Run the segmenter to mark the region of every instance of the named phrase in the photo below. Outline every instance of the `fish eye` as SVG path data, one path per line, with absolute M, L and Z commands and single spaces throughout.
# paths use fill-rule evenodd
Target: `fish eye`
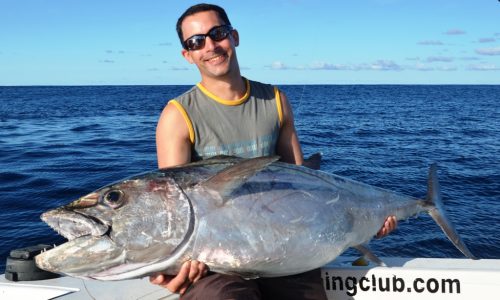
M 120 206 L 121 206 L 123 198 L 124 195 L 122 191 L 118 190 L 111 190 L 107 192 L 106 192 L 104 196 L 103 197 L 104 201 L 110 205 L 111 207 L 116 208 Z

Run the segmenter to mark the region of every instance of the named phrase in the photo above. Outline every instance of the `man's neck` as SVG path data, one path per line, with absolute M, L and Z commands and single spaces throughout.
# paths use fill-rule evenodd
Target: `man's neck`
M 226 100 L 239 100 L 245 95 L 246 91 L 246 83 L 243 77 L 241 75 L 237 76 L 233 76 L 230 78 L 224 79 L 216 78 L 218 79 L 210 78 L 202 78 L 201 85 L 211 93 L 220 98 Z

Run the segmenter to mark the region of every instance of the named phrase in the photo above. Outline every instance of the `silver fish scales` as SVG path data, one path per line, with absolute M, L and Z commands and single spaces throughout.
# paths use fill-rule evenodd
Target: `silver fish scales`
M 248 278 L 284 276 L 318 268 L 334 259 L 349 247 L 355 247 L 373 260 L 382 263 L 364 245 L 374 236 L 388 215 L 394 215 L 400 220 L 427 211 L 440 226 L 457 248 L 468 257 L 474 258 L 442 211 L 435 166 L 431 166 L 429 174 L 429 192 L 426 200 L 410 197 L 323 172 L 279 162 L 277 157 L 265 157 L 250 159 L 224 157 L 146 173 L 106 186 L 67 205 L 44 213 L 41 218 L 70 241 L 37 256 L 37 265 L 46 270 L 78 277 L 105 280 L 118 280 L 141 277 L 160 271 L 175 275 L 184 261 L 194 259 L 205 262 L 212 271 L 238 275 Z

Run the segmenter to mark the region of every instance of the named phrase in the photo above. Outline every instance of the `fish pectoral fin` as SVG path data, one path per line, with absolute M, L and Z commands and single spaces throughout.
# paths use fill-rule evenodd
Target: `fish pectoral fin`
M 354 248 L 361 252 L 364 256 L 367 259 L 380 266 L 386 266 L 386 264 L 379 258 L 369 249 L 367 245 L 356 245 L 358 246 L 354 246 Z
M 246 182 L 247 179 L 262 170 L 270 164 L 278 160 L 280 156 L 266 156 L 264 157 L 260 157 L 242 160 L 242 161 L 224 169 L 200 184 L 204 188 L 211 190 L 216 191 L 221 195 L 222 199 L 226 199 L 232 192 Z

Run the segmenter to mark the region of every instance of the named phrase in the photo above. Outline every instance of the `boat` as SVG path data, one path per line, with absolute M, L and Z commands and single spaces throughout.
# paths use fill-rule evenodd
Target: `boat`
M 482 259 L 478 260 L 451 258 L 418 258 L 380 257 L 386 266 L 376 265 L 372 263 L 358 265 L 357 257 L 341 256 L 322 268 L 323 283 L 329 299 L 351 300 L 396 299 L 492 299 L 500 289 L 500 259 Z M 122 300 L 135 299 L 147 300 L 152 299 L 161 299 L 165 300 L 178 299 L 178 295 L 170 293 L 165 289 L 150 283 L 148 278 L 118 281 L 107 281 L 87 280 L 64 276 L 42 280 L 26 281 L 9 281 L 3 273 L 0 277 L 0 299 L 29 299 L 36 300 L 55 299 L 75 299 L 79 300 L 88 299 L 118 299 Z

